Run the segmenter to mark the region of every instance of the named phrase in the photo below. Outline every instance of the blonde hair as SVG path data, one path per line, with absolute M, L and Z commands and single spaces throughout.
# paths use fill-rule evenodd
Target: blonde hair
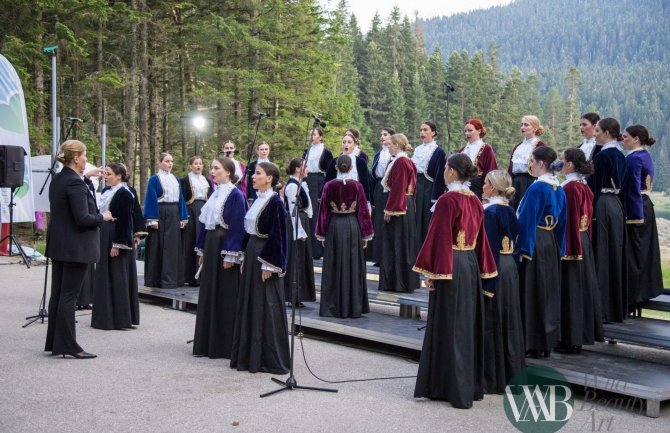
M 63 143 L 60 146 L 57 153 L 56 159 L 60 162 L 65 165 L 69 165 L 73 163 L 75 157 L 79 156 L 86 151 L 86 146 L 83 142 L 76 140 L 68 140 Z
M 533 115 L 526 115 L 522 117 L 521 122 L 526 121 L 531 124 L 530 125 L 536 129 L 536 135 L 539 136 L 543 135 L 546 129 L 542 126 L 540 121 L 538 117 Z
M 391 141 L 394 145 L 396 145 L 403 151 L 408 152 L 412 151 L 412 147 L 409 143 L 407 138 L 404 134 L 400 133 L 395 133 L 397 134 L 394 134 L 390 137 Z
M 496 191 L 500 195 L 505 198 L 509 199 L 513 197 L 516 191 L 514 187 L 512 187 L 512 179 L 507 171 L 497 169 L 491 171 L 486 175 L 485 179 Z

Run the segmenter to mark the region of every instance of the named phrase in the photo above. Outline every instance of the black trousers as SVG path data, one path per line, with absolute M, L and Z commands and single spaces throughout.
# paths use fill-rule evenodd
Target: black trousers
M 84 351 L 76 342 L 75 319 L 75 304 L 83 283 L 89 264 L 83 263 L 65 262 L 54 260 L 52 264 L 52 276 L 51 295 L 48 307 L 48 324 L 45 351 L 52 351 L 53 355 L 66 354 L 74 354 Z

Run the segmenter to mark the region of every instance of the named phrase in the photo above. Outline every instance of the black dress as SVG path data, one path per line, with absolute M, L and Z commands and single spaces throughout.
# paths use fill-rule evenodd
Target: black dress
M 246 200 L 242 192 L 231 183 L 223 185 L 212 195 L 203 209 L 201 232 L 195 246 L 202 253 L 203 263 L 200 278 L 200 286 L 193 346 L 193 355 L 214 358 L 230 358 L 231 354 L 239 288 L 240 272 L 239 263 L 243 257 L 241 245 L 245 235 L 243 221 L 246 210 Z M 224 260 L 235 264 L 229 269 L 224 269 Z
M 160 287 L 168 289 L 178 288 L 182 283 L 184 265 L 183 258 L 180 222 L 188 220 L 188 213 L 182 192 L 178 182 L 174 176 L 168 173 L 174 180 L 174 185 L 162 185 L 159 175 L 152 175 L 149 180 L 145 197 L 144 216 L 148 223 L 149 234 L 146 240 L 145 271 L 145 287 Z M 170 188 L 172 194 L 178 198 L 173 202 L 158 202 L 164 195 L 165 188 Z M 151 221 L 158 221 L 158 229 L 151 225 Z
M 305 237 L 300 237 L 294 240 L 295 222 L 293 215 L 294 204 L 289 202 L 289 195 L 296 196 L 289 191 L 286 191 L 286 205 L 288 213 L 287 228 L 289 251 L 288 265 L 287 272 L 284 278 L 286 301 L 292 302 L 292 293 L 293 273 L 294 269 L 297 270 L 296 280 L 299 290 L 296 299 L 297 303 L 304 301 L 316 301 L 316 292 L 311 244 L 312 232 L 310 219 L 307 213 L 309 209 L 311 213 L 311 203 L 308 195 L 303 188 L 300 188 L 300 201 L 301 205 L 298 214 L 300 226 L 304 231 Z M 298 182 L 295 178 L 291 177 L 288 182 L 286 188 L 296 190 Z
M 280 198 L 273 191 L 258 192 L 257 198 L 245 217 L 245 228 L 247 232 L 245 255 L 236 312 L 230 367 L 242 371 L 284 374 L 289 371 L 290 361 L 287 318 L 286 314 L 283 276 L 286 270 L 287 252 L 286 211 Z M 262 264 L 273 272 L 266 281 L 262 281 Z
M 195 277 L 198 267 L 198 259 L 195 250 L 195 243 L 198 238 L 200 229 L 199 218 L 201 210 L 205 203 L 206 199 L 210 196 L 214 189 L 209 179 L 205 176 L 201 175 L 203 182 L 201 180 L 201 185 L 195 185 L 189 173 L 180 180 L 180 185 L 188 211 L 188 216 L 189 222 L 185 228 L 181 230 L 183 258 L 183 274 L 180 278 L 180 281 L 184 281 L 187 285 L 195 286 L 199 284 Z M 207 184 L 204 188 L 202 184 Z
M 366 250 L 366 259 L 376 264 L 380 263 L 383 246 L 382 244 L 383 234 L 383 230 L 385 225 L 384 218 L 384 210 L 388 194 L 384 189 L 381 183 L 384 175 L 379 176 L 378 171 L 378 165 L 384 163 L 380 161 L 381 155 L 381 151 L 375 154 L 371 171 L 372 191 L 372 201 L 371 199 L 372 210 L 371 215 L 376 238 L 370 241 Z M 388 164 L 388 159 L 385 164 Z
M 96 265 L 94 299 L 91 323 L 92 328 L 107 330 L 129 328 L 140 323 L 139 300 L 133 238 L 133 217 L 135 200 L 131 192 L 121 185 L 114 193 L 109 203 L 108 208 L 116 220 L 103 223 L 100 234 L 100 259 Z M 117 246 L 119 254 L 115 257 L 110 257 L 110 252 L 113 246 Z
M 369 310 L 363 241 L 371 238 L 373 234 L 371 221 L 362 185 L 357 181 L 336 179 L 325 184 L 322 196 L 316 230 L 317 239 L 325 240 L 323 270 L 321 280 L 320 317 L 358 318 Z

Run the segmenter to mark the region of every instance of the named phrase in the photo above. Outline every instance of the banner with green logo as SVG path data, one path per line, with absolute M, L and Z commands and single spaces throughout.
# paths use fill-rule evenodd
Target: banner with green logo
M 24 161 L 25 165 L 23 186 L 15 190 L 15 205 L 13 218 L 14 222 L 34 222 L 34 207 L 30 152 L 27 115 L 23 90 L 19 77 L 12 65 L 4 56 L 0 55 L 0 145 L 21 146 L 25 151 Z M 10 188 L 0 188 L 0 222 L 9 222 L 8 205 L 10 201 Z

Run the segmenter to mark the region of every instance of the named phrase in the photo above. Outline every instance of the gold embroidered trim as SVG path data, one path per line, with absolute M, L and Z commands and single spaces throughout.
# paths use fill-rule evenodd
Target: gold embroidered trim
M 480 278 L 485 279 L 489 279 L 498 276 L 498 272 L 496 271 L 495 271 L 491 273 L 482 273 L 480 274 Z
M 652 189 L 652 180 L 650 175 L 648 174 L 645 179 L 645 182 L 646 188 L 649 191 L 653 190 Z
M 483 291 L 483 295 L 489 298 L 493 298 L 494 297 L 494 293 L 489 291 Z
M 411 269 L 414 271 L 422 274 L 430 278 L 431 279 L 452 280 L 453 276 L 453 274 L 434 274 L 428 271 L 423 269 L 416 266 L 415 266 Z
M 637 225 L 642 224 L 644 223 L 644 219 L 641 219 L 637 220 L 627 220 L 626 223 L 627 224 Z
M 513 252 L 513 248 L 512 243 L 509 237 L 508 236 L 504 236 L 501 242 L 501 248 L 500 253 L 503 254 L 510 254 Z
M 570 260 L 574 261 L 583 260 L 583 256 L 581 255 L 567 255 L 562 257 L 562 260 Z
M 281 277 L 282 275 L 281 276 L 282 271 L 281 268 L 274 265 L 259 257 L 257 257 L 258 261 L 267 266 L 270 267 L 272 272 L 280 274 Z
M 356 212 L 356 208 L 357 202 L 352 202 L 350 206 L 348 208 L 345 203 L 342 203 L 338 209 L 337 204 L 332 201 L 331 200 L 330 204 L 332 212 L 338 214 L 347 214 L 354 213 Z
M 397 216 L 406 215 L 406 211 L 390 211 L 384 210 L 384 214 L 386 215 L 393 216 Z
M 264 239 L 268 238 L 269 234 L 270 233 L 262 234 L 260 233 L 258 223 L 259 225 L 259 220 L 260 216 L 269 203 L 273 198 L 274 197 L 270 197 L 270 198 L 264 202 L 256 217 L 255 226 L 256 236 L 259 238 Z
M 589 223 L 587 215 L 582 215 L 580 219 L 579 231 L 586 231 L 588 228 L 588 223 Z
M 529 261 L 532 261 L 532 257 L 529 256 L 525 254 L 521 254 L 521 256 L 524 260 L 525 259 Z

